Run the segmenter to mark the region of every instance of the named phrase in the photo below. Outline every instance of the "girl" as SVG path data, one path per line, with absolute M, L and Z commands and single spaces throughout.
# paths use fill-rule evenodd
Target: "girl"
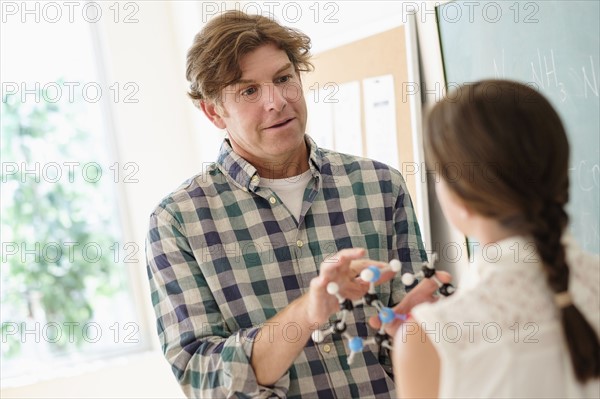
M 434 303 L 421 304 L 411 310 L 412 317 L 397 330 L 395 341 L 394 366 L 398 391 L 402 397 L 600 397 L 600 348 L 598 337 L 600 326 L 600 258 L 581 253 L 565 232 L 569 220 L 564 208 L 568 200 L 569 145 L 562 123 L 549 102 L 533 88 L 514 82 L 490 80 L 464 86 L 438 103 L 429 114 L 425 138 L 430 168 L 439 171 L 436 180 L 436 191 L 445 215 L 454 226 L 484 249 L 474 260 L 472 267 L 475 283 L 470 287 L 461 287 L 454 296 Z

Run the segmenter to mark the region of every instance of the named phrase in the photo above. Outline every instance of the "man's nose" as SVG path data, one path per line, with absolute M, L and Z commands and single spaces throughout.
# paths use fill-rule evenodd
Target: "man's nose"
M 283 110 L 286 106 L 288 102 L 284 92 L 285 88 L 281 87 L 271 84 L 267 84 L 265 88 L 266 94 L 264 102 L 267 111 L 274 110 L 279 112 Z

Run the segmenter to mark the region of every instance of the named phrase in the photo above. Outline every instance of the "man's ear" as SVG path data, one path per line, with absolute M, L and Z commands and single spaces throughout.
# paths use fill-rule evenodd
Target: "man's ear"
M 200 105 L 201 109 L 208 118 L 217 128 L 221 129 L 225 129 L 226 125 L 221 115 L 222 111 L 214 102 L 210 101 L 201 100 Z

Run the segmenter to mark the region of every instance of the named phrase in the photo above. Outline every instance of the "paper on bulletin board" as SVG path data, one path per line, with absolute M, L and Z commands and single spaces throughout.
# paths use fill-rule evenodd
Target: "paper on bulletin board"
M 390 74 L 377 77 L 370 78 L 362 80 L 363 86 L 363 91 L 366 137 L 367 157 L 387 164 L 398 169 L 400 167 L 399 161 L 397 139 L 396 110 L 394 86 L 393 76 Z
M 360 96 L 360 84 L 358 80 L 338 85 L 339 91 L 331 97 L 338 101 L 333 104 L 334 136 L 335 144 L 335 150 L 342 153 L 363 156 L 362 134 L 361 121 Z
M 308 123 L 307 132 L 316 143 L 318 147 L 328 149 L 334 149 L 333 120 L 333 104 L 330 98 L 331 90 L 321 89 L 317 91 L 311 91 L 305 94 L 308 111 Z

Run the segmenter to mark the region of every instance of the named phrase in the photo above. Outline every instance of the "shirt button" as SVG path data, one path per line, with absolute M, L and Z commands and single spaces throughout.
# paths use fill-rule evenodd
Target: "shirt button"
M 299 248 L 301 248 L 303 245 L 303 241 L 301 240 L 297 240 L 297 241 L 296 243 Z
M 256 185 L 256 183 L 257 185 L 260 179 L 258 175 L 254 175 L 251 180 L 252 183 Z
M 275 197 L 273 196 L 269 198 L 269 202 L 272 204 L 275 204 L 277 201 Z
M 323 347 L 323 351 L 326 353 L 329 353 L 331 350 L 331 346 L 329 344 L 325 344 Z

